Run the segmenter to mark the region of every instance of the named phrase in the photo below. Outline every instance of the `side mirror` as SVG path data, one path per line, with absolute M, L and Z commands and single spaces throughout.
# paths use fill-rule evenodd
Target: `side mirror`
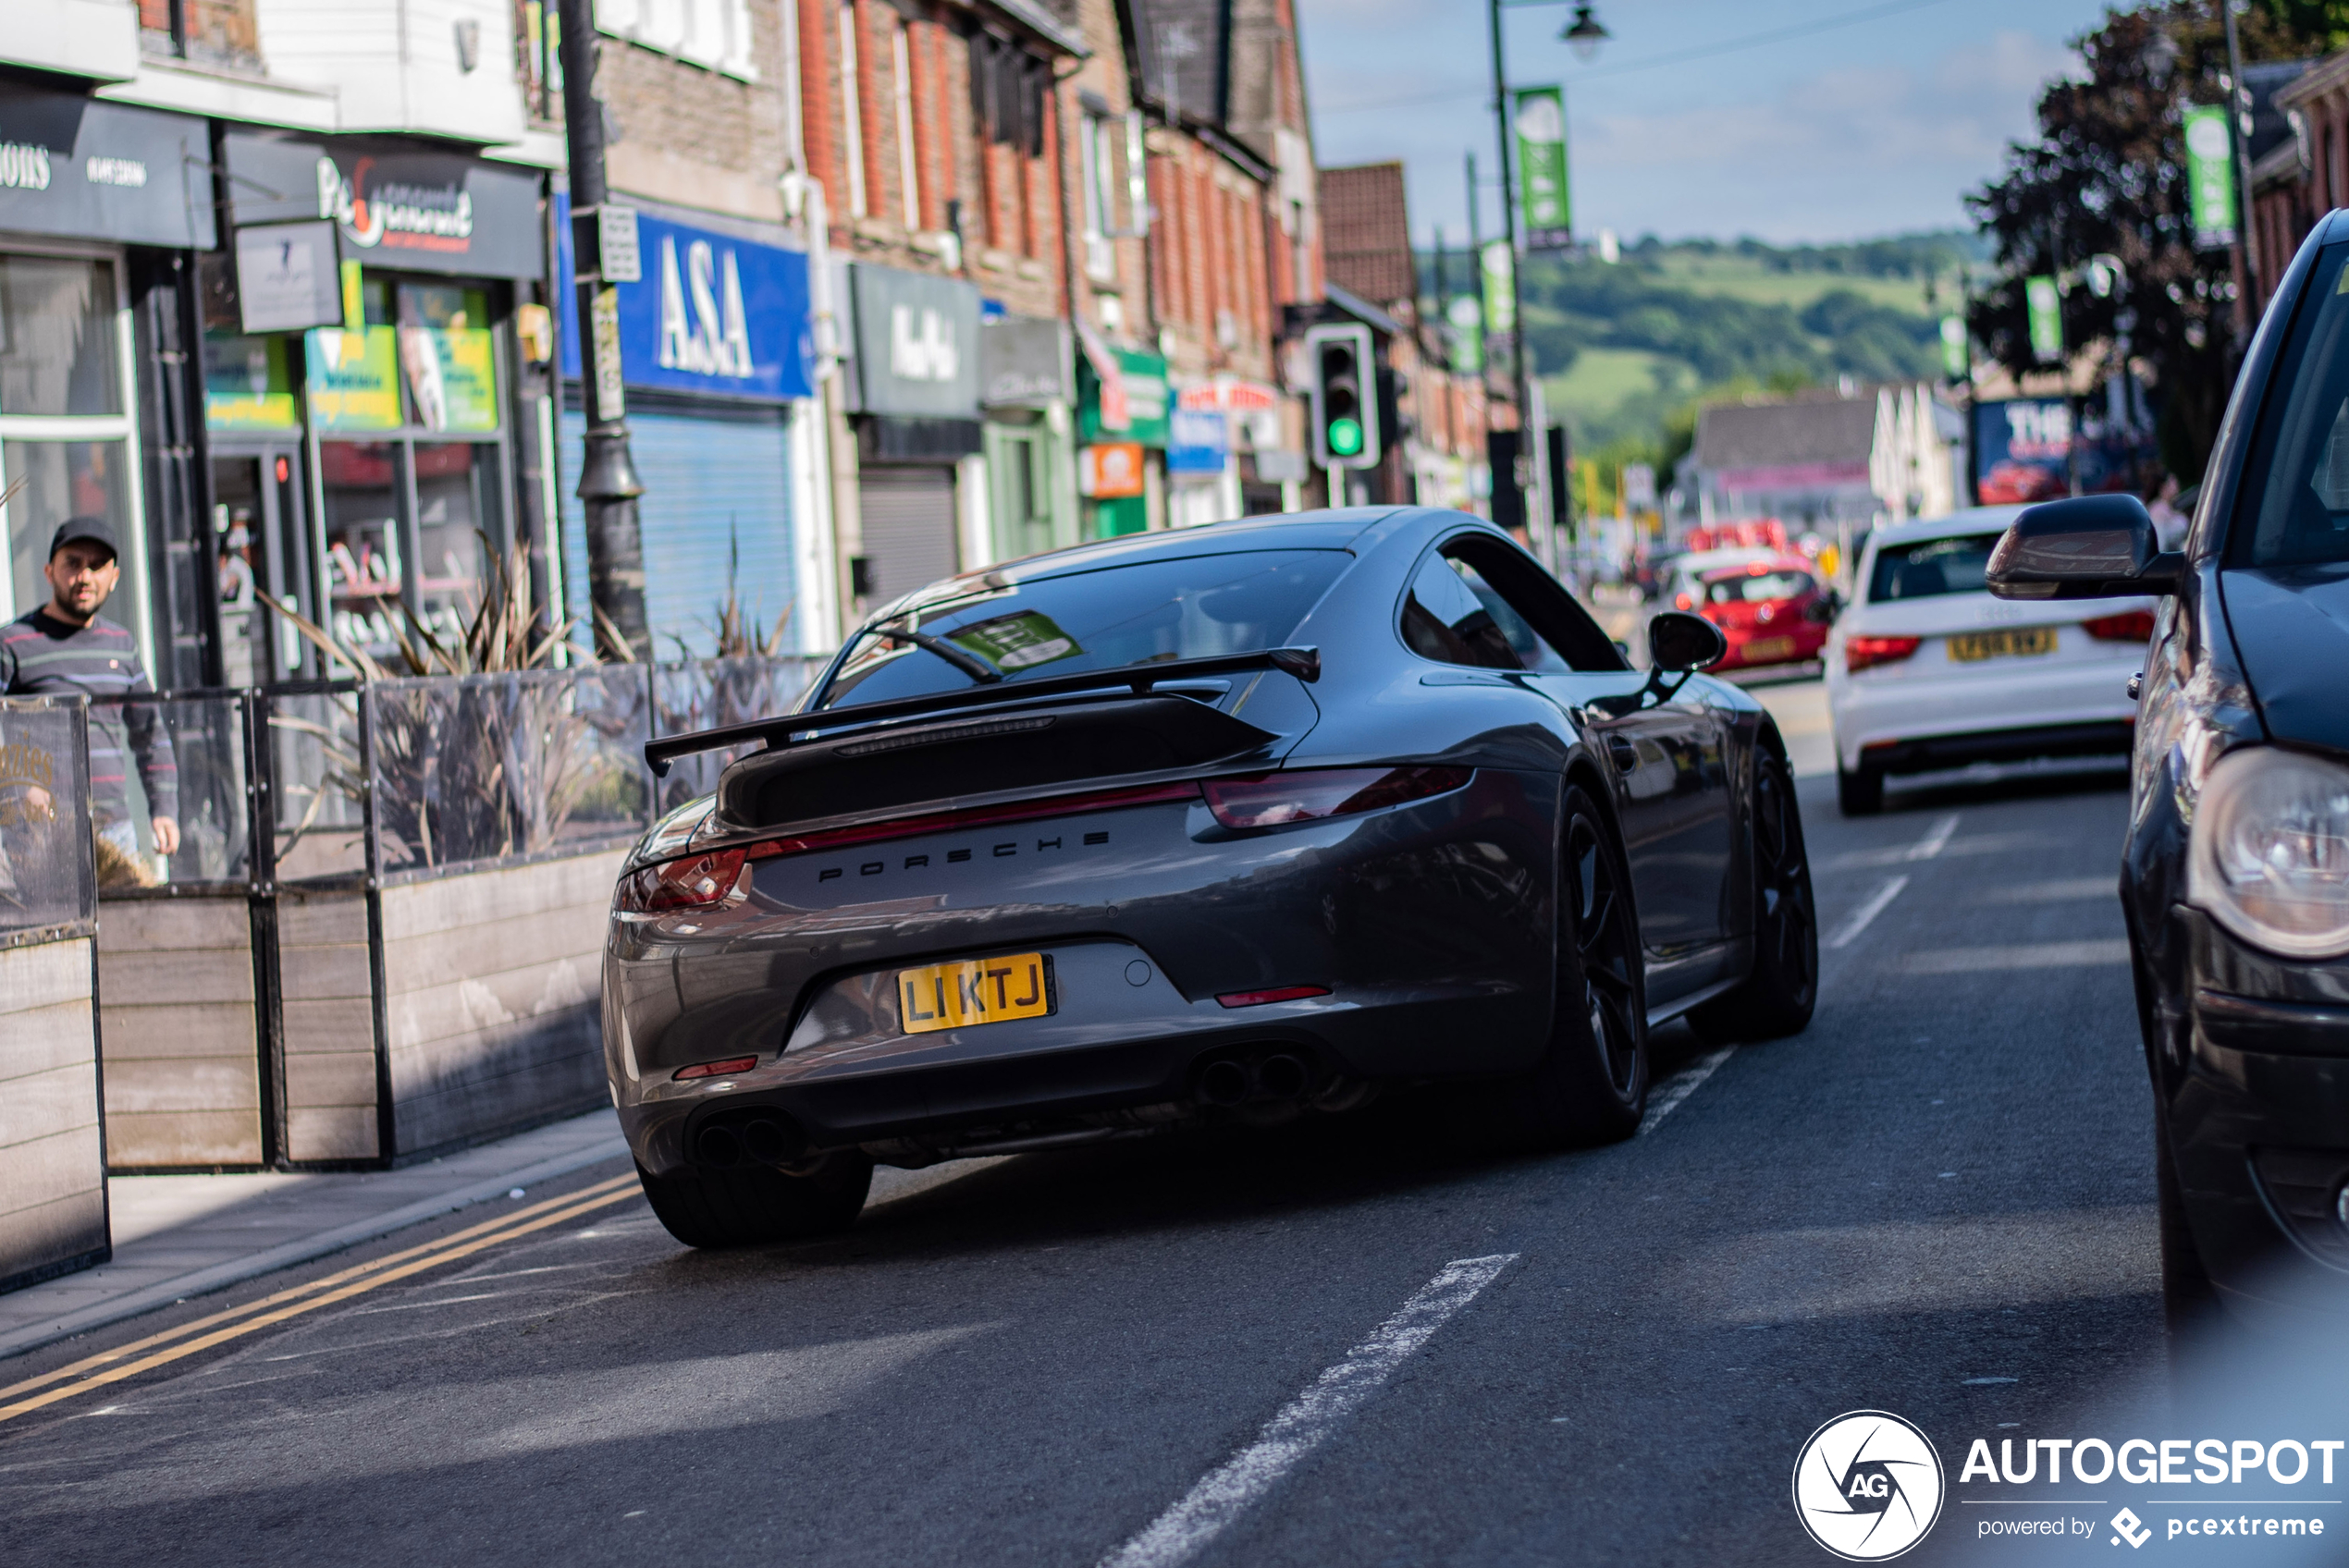
M 2161 552 L 2150 515 L 2136 496 L 2121 494 L 2072 497 L 2026 508 L 2009 527 L 1991 554 L 1985 583 L 1997 597 L 2018 600 L 2079 599 L 2175 594 L 2184 567 L 2182 554 Z
M 1728 653 L 1727 640 L 1716 625 L 1698 615 L 1675 610 L 1659 613 L 1649 621 L 1648 640 L 1652 664 L 1655 669 L 1679 674 L 1698 670 L 1720 660 Z

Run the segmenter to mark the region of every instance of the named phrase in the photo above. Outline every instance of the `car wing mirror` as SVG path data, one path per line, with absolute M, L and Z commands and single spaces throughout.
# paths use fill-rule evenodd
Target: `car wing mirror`
M 2013 600 L 2076 599 L 2176 594 L 2183 570 L 2183 554 L 2160 551 L 2155 525 L 2143 503 L 2129 494 L 2072 496 L 2026 508 L 2008 527 L 1991 554 L 1985 582 L 1994 596 Z
M 1655 615 L 1648 624 L 1648 640 L 1651 666 L 1648 680 L 1636 694 L 1601 699 L 1590 704 L 1620 717 L 1646 705 L 1670 701 L 1693 672 L 1717 662 L 1728 654 L 1727 639 L 1716 625 L 1701 616 L 1670 609 Z

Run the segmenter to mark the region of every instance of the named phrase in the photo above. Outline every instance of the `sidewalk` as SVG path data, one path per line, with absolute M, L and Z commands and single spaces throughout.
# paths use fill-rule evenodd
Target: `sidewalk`
M 627 1157 L 614 1112 L 604 1109 L 444 1158 L 391 1171 L 348 1174 L 258 1173 L 180 1176 L 118 1176 L 108 1179 L 114 1253 L 110 1263 L 0 1296 L 0 1359 L 340 1250 L 427 1219 L 604 1161 Z

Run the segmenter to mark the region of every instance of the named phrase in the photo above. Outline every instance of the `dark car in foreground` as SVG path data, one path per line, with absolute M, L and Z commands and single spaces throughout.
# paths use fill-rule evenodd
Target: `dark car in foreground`
M 1306 514 L 1104 541 L 941 582 L 885 606 L 858 629 L 789 715 L 648 746 L 655 767 L 689 752 L 757 745 L 727 765 L 715 793 L 664 818 L 629 858 L 616 892 L 604 978 L 605 1038 L 612 1092 L 654 1210 L 680 1239 L 705 1246 L 805 1234 L 853 1219 L 874 1165 L 1078 1145 L 1227 1121 L 1261 1125 L 1357 1108 L 1387 1085 L 1470 1077 L 1516 1081 L 1497 1103 L 1536 1138 L 1593 1141 L 1629 1135 L 1644 1115 L 1651 1027 L 1684 1013 L 1710 1035 L 1758 1039 L 1803 1028 L 1815 997 L 1815 930 L 1804 842 L 1783 746 L 1765 712 L 1738 689 L 1694 672 L 1723 651 L 1715 628 L 1669 611 L 1650 629 L 1657 668 L 1639 672 L 1568 594 L 1504 533 L 1466 515 L 1404 508 Z
M 2018 516 L 1993 553 L 1986 576 L 1993 594 L 2019 601 L 2147 594 L 2162 595 L 2139 680 L 2132 806 L 2120 882 L 2155 1101 L 2165 1291 L 2175 1319 L 2217 1301 L 2341 1305 L 2349 1287 L 2349 213 L 2335 212 L 2310 235 L 2268 312 L 2236 384 L 2183 552 L 2162 553 L 2146 510 L 2129 496 L 2091 496 L 2035 506 Z

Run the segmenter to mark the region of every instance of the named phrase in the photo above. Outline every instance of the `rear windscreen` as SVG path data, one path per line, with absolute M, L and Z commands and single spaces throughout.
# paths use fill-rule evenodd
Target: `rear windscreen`
M 944 640 L 1002 671 L 1005 682 L 1278 648 L 1352 560 L 1350 553 L 1334 550 L 1285 550 L 1146 559 L 999 587 L 978 586 L 970 596 L 936 602 L 889 624 Z M 874 636 L 861 642 L 817 706 L 829 708 L 965 690 L 975 684 L 972 676 L 935 651 Z
M 1868 589 L 1869 602 L 1882 602 L 1985 591 L 1985 575 L 1988 559 L 2000 536 L 1995 533 L 1923 541 L 1881 547 L 1875 560 Z
M 1766 571 L 1762 573 L 1712 580 L 1705 584 L 1705 602 L 1713 604 L 1760 603 L 1793 598 L 1811 591 L 1813 582 L 1806 574 L 1788 571 Z

